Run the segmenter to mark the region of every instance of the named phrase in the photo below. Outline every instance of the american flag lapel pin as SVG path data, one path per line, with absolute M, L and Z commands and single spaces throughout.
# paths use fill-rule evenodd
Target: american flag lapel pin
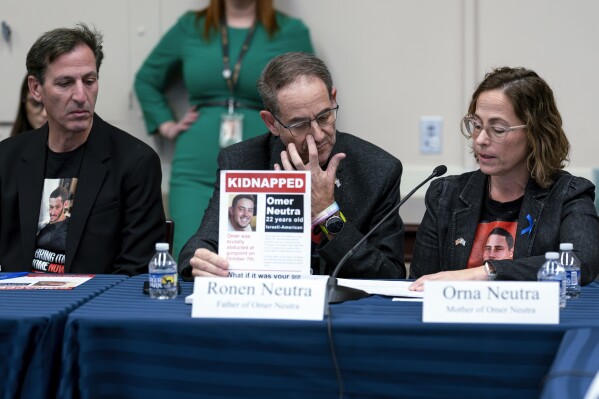
M 466 240 L 465 242 L 464 238 L 461 237 L 456 240 L 455 241 L 455 245 L 457 246 L 459 245 L 466 246 Z

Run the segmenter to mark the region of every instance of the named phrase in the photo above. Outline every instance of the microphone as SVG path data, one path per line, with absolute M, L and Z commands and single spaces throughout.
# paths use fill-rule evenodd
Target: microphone
M 329 303 L 337 303 L 349 300 L 356 300 L 371 295 L 362 290 L 337 285 L 337 276 L 345 262 L 352 256 L 355 251 L 372 233 L 378 229 L 381 224 L 394 214 L 398 212 L 399 208 L 423 185 L 432 179 L 444 175 L 447 171 L 446 165 L 439 165 L 433 170 L 432 174 L 419 184 L 410 192 L 395 206 L 373 227 L 348 251 L 338 263 L 328 279 L 327 284 L 326 300 L 325 305 Z

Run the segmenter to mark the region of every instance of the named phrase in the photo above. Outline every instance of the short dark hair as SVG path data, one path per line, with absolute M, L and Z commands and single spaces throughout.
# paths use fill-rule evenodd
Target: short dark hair
M 69 195 L 68 191 L 65 187 L 61 186 L 59 186 L 55 190 L 54 189 L 50 195 L 50 198 L 61 198 L 63 203 L 68 199 Z
M 514 245 L 514 240 L 511 234 L 506 230 L 500 227 L 496 227 L 488 234 L 487 239 L 492 235 L 499 235 L 505 237 L 508 247 L 508 249 L 512 249 Z
M 245 194 L 239 194 L 234 197 L 232 201 L 232 207 L 235 207 L 238 201 L 242 199 L 246 199 L 251 200 L 255 205 L 256 201 L 255 198 L 253 195 Z
M 562 126 L 562 119 L 557 107 L 553 92 L 547 83 L 534 71 L 523 68 L 500 67 L 494 70 L 486 75 L 473 94 L 467 114 L 473 115 L 476 111 L 476 103 L 481 93 L 486 91 L 498 89 L 502 91 L 510 101 L 514 109 L 516 116 L 526 124 L 526 132 L 529 149 L 527 160 L 527 167 L 531 177 L 542 187 L 548 187 L 552 184 L 557 172 L 565 167 L 568 160 L 570 145 Z
M 93 30 L 83 23 L 79 23 L 73 28 L 59 28 L 43 33 L 32 46 L 29 51 L 26 58 L 27 74 L 33 76 L 42 84 L 44 84 L 46 70 L 49 64 L 62 55 L 70 52 L 78 45 L 83 44 L 89 47 L 94 54 L 96 62 L 96 71 L 99 75 L 100 66 L 104 57 L 102 47 L 103 36 L 94 28 Z
M 263 70 L 257 82 L 257 87 L 262 99 L 265 109 L 274 114 L 278 114 L 279 110 L 277 95 L 279 90 L 292 83 L 301 77 L 310 77 L 317 78 L 324 82 L 327 88 L 329 95 L 332 100 L 333 79 L 327 67 L 322 60 L 311 54 L 300 52 L 288 52 L 273 58 L 266 66 Z

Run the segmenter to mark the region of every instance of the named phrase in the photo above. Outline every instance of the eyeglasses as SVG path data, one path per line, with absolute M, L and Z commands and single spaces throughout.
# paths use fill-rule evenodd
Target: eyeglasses
M 324 127 L 328 126 L 332 124 L 336 121 L 337 113 L 339 106 L 338 105 L 333 108 L 324 111 L 319 114 L 314 118 L 309 120 L 302 121 L 288 125 L 283 124 L 273 113 L 275 120 L 285 128 L 289 130 L 292 135 L 298 137 L 306 135 L 311 131 L 313 121 L 316 121 L 319 126 Z
M 484 130 L 486 131 L 488 136 L 493 140 L 500 141 L 504 139 L 510 131 L 526 128 L 526 125 L 511 126 L 507 126 L 495 124 L 491 125 L 484 125 L 473 116 L 467 116 L 463 118 L 461 131 L 464 136 L 469 139 L 473 137 L 476 138 Z

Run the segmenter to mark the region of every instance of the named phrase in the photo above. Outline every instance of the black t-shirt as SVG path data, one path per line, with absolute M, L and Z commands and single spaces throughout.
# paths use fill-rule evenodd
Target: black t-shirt
M 36 272 L 43 272 L 64 273 L 66 260 L 65 256 L 69 222 L 74 206 L 76 190 L 80 168 L 85 152 L 85 144 L 72 151 L 61 153 L 55 153 L 48 148 L 47 151 L 44 186 L 39 213 L 38 232 L 34 257 L 32 264 L 32 270 Z
M 485 260 L 502 259 L 513 259 L 513 251 L 515 242 L 518 218 L 523 199 L 523 197 L 513 201 L 503 203 L 495 201 L 489 197 L 487 191 L 485 193 L 481 214 L 470 256 L 468 262 L 468 267 L 477 267 L 482 265 Z

